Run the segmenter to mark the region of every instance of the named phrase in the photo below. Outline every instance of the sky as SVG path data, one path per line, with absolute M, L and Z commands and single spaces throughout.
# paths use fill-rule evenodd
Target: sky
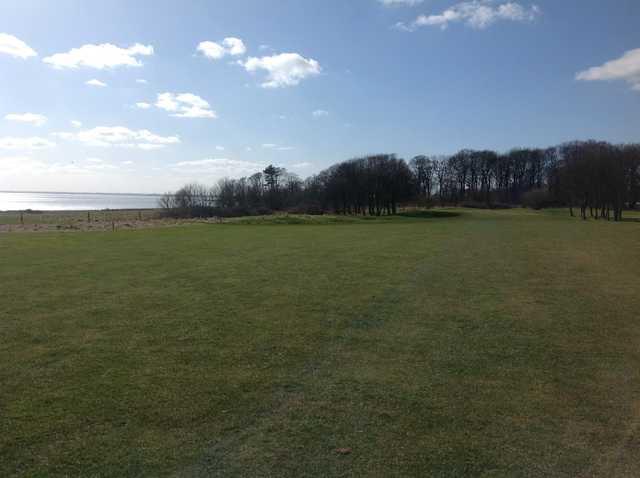
M 374 153 L 395 153 L 407 159 L 419 154 L 449 154 L 463 148 L 506 150 L 515 147 L 544 147 L 575 139 L 597 139 L 618 142 L 640 142 L 640 4 L 637 0 L 468 0 L 230 0 L 226 1 L 108 0 L 3 0 L 0 11 L 0 190 L 159 193 L 174 190 L 189 181 L 212 185 L 220 178 L 249 175 L 272 163 L 306 177 L 347 158 Z

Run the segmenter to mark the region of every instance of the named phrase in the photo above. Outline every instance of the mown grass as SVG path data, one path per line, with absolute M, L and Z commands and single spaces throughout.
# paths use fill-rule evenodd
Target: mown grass
M 543 211 L 464 211 L 457 217 L 363 220 L 347 225 L 202 225 L 124 232 L 0 234 L 0 476 L 594 476 L 637 476 L 640 472 L 640 320 L 640 225 L 585 221 Z

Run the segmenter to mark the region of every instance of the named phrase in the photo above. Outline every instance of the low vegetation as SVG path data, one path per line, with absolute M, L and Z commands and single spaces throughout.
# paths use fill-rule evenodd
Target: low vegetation
M 68 234 L 0 234 L 0 476 L 292 476 L 531 476 L 638 476 L 640 353 L 638 274 L 640 267 L 640 224 L 630 221 L 607 223 L 571 218 L 566 210 L 514 210 L 453 209 L 378 218 L 324 216 L 245 218 L 234 224 L 197 224 L 165 229 Z

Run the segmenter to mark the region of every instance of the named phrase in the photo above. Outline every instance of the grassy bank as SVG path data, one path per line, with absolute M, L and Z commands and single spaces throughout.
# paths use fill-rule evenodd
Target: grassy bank
M 640 471 L 640 348 L 640 223 L 584 222 L 553 211 L 462 211 L 455 217 L 407 217 L 309 225 L 256 223 L 195 225 L 175 228 L 82 234 L 2 234 L 0 240 L 0 475 L 5 476 L 431 476 L 637 476 Z

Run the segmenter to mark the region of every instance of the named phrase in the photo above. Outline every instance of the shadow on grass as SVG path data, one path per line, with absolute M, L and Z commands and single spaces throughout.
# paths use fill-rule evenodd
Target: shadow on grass
M 461 215 L 461 213 L 449 211 L 425 210 L 418 210 L 414 211 L 403 212 L 396 215 L 400 217 L 415 218 L 425 219 L 440 218 L 446 218 L 457 217 Z

